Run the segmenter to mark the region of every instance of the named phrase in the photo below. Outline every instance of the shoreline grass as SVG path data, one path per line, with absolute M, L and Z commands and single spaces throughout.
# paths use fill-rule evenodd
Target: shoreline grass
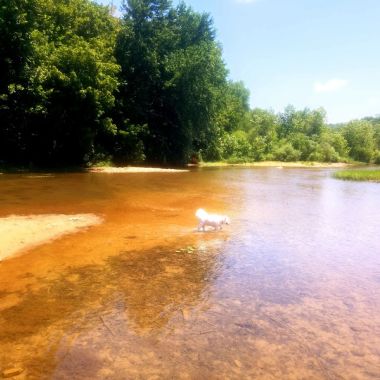
M 380 169 L 377 169 L 373 170 L 348 170 L 338 171 L 333 174 L 333 177 L 337 179 L 344 180 L 359 181 L 380 182 Z

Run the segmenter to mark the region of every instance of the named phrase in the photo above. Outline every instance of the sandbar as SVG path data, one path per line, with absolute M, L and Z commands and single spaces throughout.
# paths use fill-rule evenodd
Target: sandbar
M 124 167 L 110 167 L 106 166 L 108 167 L 93 167 L 88 169 L 88 171 L 98 173 L 172 173 L 183 172 L 187 172 L 190 170 L 184 169 L 174 169 L 164 168 L 142 167 L 134 167 L 130 166 Z
M 0 218 L 0 261 L 40 244 L 45 243 L 69 233 L 77 232 L 81 229 L 101 223 L 102 219 L 94 214 L 77 214 L 73 215 L 57 214 L 43 214 L 41 215 L 12 215 Z

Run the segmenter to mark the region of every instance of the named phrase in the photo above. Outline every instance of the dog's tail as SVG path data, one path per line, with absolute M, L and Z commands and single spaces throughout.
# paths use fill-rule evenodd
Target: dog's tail
M 204 209 L 198 209 L 195 214 L 196 217 L 200 219 L 204 219 L 208 214 L 207 213 Z

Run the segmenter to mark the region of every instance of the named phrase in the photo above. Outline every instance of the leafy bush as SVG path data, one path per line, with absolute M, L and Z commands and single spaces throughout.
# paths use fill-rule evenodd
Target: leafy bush
M 261 161 L 264 159 L 265 155 L 265 151 L 266 151 L 268 146 L 265 140 L 262 136 L 258 136 L 252 140 L 251 143 L 251 151 L 252 159 L 256 161 Z
M 374 163 L 376 164 L 380 164 L 380 150 L 377 150 L 374 155 Z
M 297 161 L 299 160 L 301 156 L 301 152 L 297 150 L 289 143 L 284 143 L 286 144 L 282 145 L 276 149 L 273 153 L 273 157 L 275 160 L 288 162 L 291 161 Z
M 305 161 L 316 149 L 317 145 L 318 144 L 305 134 L 299 132 L 289 136 L 288 140 L 291 144 L 293 148 L 300 152 L 300 159 Z
M 251 154 L 251 146 L 248 141 L 247 136 L 245 132 L 240 130 L 235 132 L 231 134 L 225 134 L 223 138 L 222 149 L 222 155 L 224 159 L 228 159 L 232 157 L 243 159 L 247 162 L 250 158 Z
M 340 159 L 339 155 L 331 145 L 327 143 L 322 143 L 317 145 L 316 150 L 309 156 L 308 160 L 312 161 L 327 162 L 338 162 Z

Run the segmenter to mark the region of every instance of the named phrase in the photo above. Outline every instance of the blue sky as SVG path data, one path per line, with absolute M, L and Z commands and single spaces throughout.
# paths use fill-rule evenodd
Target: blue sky
M 184 2 L 197 11 L 211 13 L 217 33 L 217 39 L 223 47 L 223 56 L 230 73 L 230 79 L 237 81 L 242 80 L 251 93 L 250 101 L 251 106 L 274 110 L 276 112 L 282 111 L 286 105 L 292 104 L 297 108 L 312 108 L 323 107 L 327 110 L 328 121 L 333 123 L 380 114 L 380 0 L 188 0 Z M 122 0 L 113 0 L 114 5 L 119 6 Z M 108 4 L 112 0 L 98 0 L 98 2 Z

